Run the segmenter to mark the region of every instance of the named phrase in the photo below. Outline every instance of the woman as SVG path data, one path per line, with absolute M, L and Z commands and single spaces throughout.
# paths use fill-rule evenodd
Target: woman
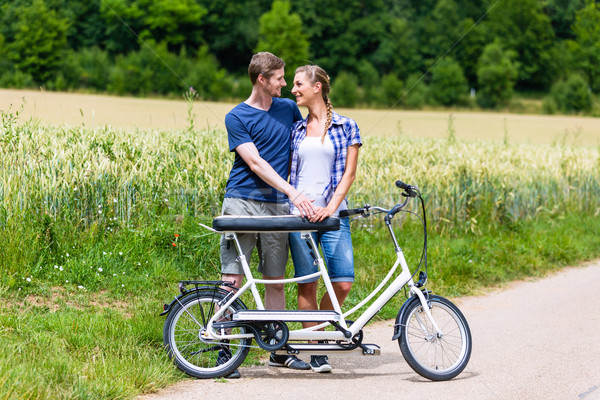
M 341 116 L 334 112 L 328 96 L 330 89 L 329 77 L 323 69 L 315 65 L 308 65 L 297 68 L 292 93 L 296 96 L 297 106 L 307 106 L 309 113 L 307 118 L 294 124 L 292 131 L 292 157 L 290 182 L 301 193 L 314 200 L 315 213 L 309 216 L 309 220 L 313 222 L 320 221 L 329 216 L 338 216 L 340 210 L 347 209 L 346 196 L 355 178 L 359 148 L 362 144 L 357 124 L 354 120 Z M 353 253 L 348 217 L 340 219 L 340 230 L 313 234 L 316 243 L 321 247 L 338 303 L 342 305 L 350 290 L 354 279 Z M 305 240 L 300 238 L 300 233 L 290 233 L 290 247 L 295 269 L 295 277 L 301 277 L 318 271 Z M 318 278 L 300 282 L 298 286 L 298 308 L 302 310 L 332 310 L 333 306 L 327 293 L 317 305 Z M 311 368 L 317 372 L 330 372 L 332 368 L 328 362 L 327 356 L 311 356 Z M 291 211 L 294 215 L 300 213 L 292 204 Z M 306 327 L 317 325 L 311 322 L 302 324 Z

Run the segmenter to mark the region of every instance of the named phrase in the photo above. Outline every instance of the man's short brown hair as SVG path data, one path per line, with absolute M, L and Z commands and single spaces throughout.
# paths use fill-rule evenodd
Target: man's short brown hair
M 285 66 L 285 62 L 280 58 L 268 52 L 260 52 L 253 55 L 248 68 L 248 72 L 252 85 L 256 85 L 255 84 L 258 78 L 258 76 L 262 74 L 265 78 L 269 78 L 273 73 L 273 71 L 283 68 Z

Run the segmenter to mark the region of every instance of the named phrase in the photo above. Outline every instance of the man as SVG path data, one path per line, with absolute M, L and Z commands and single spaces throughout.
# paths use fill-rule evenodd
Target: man
M 315 212 L 311 200 L 297 191 L 287 182 L 291 144 L 291 127 L 294 122 L 300 120 L 302 116 L 295 102 L 288 99 L 281 99 L 281 89 L 286 86 L 283 60 L 267 52 L 260 52 L 252 57 L 248 70 L 253 87 L 249 98 L 230 111 L 225 118 L 230 151 L 235 152 L 235 160 L 227 183 L 222 215 L 288 215 L 290 201 L 299 209 L 302 215 L 311 215 Z M 238 239 L 248 261 L 254 248 L 259 248 L 259 271 L 265 279 L 284 279 L 288 254 L 287 233 L 238 234 Z M 235 288 L 241 287 L 244 275 L 241 265 L 236 260 L 238 256 L 236 248 L 229 240 L 221 238 L 222 280 L 234 283 Z M 266 284 L 265 289 L 265 308 L 285 310 L 284 284 Z M 284 366 L 294 369 L 310 369 L 310 365 L 293 356 L 278 356 L 271 354 L 269 366 Z M 236 369 L 228 378 L 236 378 L 240 376 Z

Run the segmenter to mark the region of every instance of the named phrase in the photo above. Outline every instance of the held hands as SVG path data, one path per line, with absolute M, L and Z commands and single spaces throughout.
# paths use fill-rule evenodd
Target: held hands
M 331 210 L 329 206 L 327 207 L 321 207 L 313 205 L 314 200 L 307 197 L 300 192 L 296 192 L 293 197 L 290 197 L 291 201 L 294 205 L 299 211 L 301 216 L 307 218 L 311 222 L 319 222 L 332 215 L 335 213 L 335 209 Z
M 333 211 L 330 210 L 329 207 L 316 207 L 316 211 L 313 215 L 308 217 L 309 221 L 312 222 L 319 222 L 330 216 L 334 214 L 335 210 Z
M 299 211 L 302 217 L 306 217 L 310 219 L 315 213 L 316 209 L 313 205 L 314 200 L 310 199 L 301 193 L 296 191 L 295 196 L 290 197 L 292 203 Z

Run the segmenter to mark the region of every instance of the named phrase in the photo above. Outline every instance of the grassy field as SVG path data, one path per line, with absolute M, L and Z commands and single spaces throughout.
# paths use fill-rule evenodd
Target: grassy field
M 186 378 L 171 365 L 162 346 L 161 306 L 177 293 L 176 282 L 181 279 L 215 279 L 219 278 L 218 236 L 207 235 L 197 222 L 209 223 L 218 212 L 232 158 L 226 147 L 226 133 L 217 126 L 206 130 L 198 121 L 190 130 L 185 102 L 172 102 L 180 107 L 181 127 L 161 130 L 116 128 L 81 120 L 72 126 L 50 126 L 26 121 L 29 114 L 1 113 L 0 138 L 0 298 L 0 399 L 129 399 Z M 399 178 L 420 186 L 427 200 L 429 228 L 429 288 L 442 295 L 459 296 L 478 293 L 516 279 L 542 276 L 560 267 L 600 257 L 600 162 L 598 145 L 583 145 L 582 133 L 543 141 L 513 140 L 503 133 L 499 140 L 482 141 L 464 140 L 458 125 L 445 116 L 446 129 L 438 137 L 366 133 L 359 161 L 358 176 L 350 197 L 351 206 L 372 203 L 390 207 L 399 196 L 392 183 Z M 394 255 L 380 221 L 372 220 L 352 227 L 358 277 L 346 305 L 356 304 L 383 277 Z M 393 222 L 410 265 L 418 264 L 422 242 L 419 220 L 408 215 Z M 393 318 L 404 298 L 399 297 L 382 309 L 381 318 Z M 295 307 L 295 285 L 287 285 L 287 307 Z M 249 363 L 258 362 L 259 353 L 252 351 Z M 113 105 L 122 110 L 128 106 L 113 99 Z M 83 107 L 83 95 L 72 99 Z
M 340 114 L 355 118 L 364 136 L 394 137 L 400 134 L 413 138 L 422 137 L 436 138 L 447 137 L 451 131 L 461 140 L 481 140 L 501 142 L 507 140 L 514 143 L 549 144 L 563 141 L 582 146 L 600 146 L 600 123 L 597 118 L 573 116 L 554 116 L 452 111 L 421 111 L 336 109 Z M 95 128 L 107 125 L 118 128 L 138 129 L 185 129 L 188 125 L 187 106 L 183 100 L 125 98 L 108 96 L 0 89 L 0 110 L 8 110 L 9 106 L 18 107 L 24 98 L 26 102 L 23 114 L 24 118 L 33 117 L 47 124 L 77 126 Z M 235 104 L 196 101 L 193 112 L 195 126 L 199 128 L 214 127 L 224 129 L 224 116 Z

